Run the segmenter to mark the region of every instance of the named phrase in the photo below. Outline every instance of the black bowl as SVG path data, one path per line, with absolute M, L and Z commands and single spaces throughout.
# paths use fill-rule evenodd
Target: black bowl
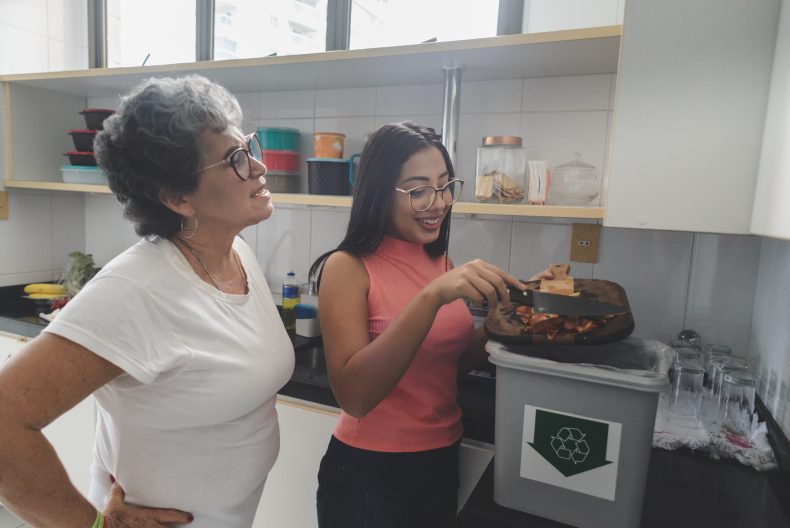
M 102 129 L 102 124 L 105 119 L 115 112 L 111 109 L 87 108 L 79 112 L 83 115 L 87 128 L 93 130 L 98 130 Z
M 97 132 L 96 130 L 71 130 L 67 133 L 71 135 L 75 146 L 75 151 L 84 152 L 94 152 L 93 142 Z

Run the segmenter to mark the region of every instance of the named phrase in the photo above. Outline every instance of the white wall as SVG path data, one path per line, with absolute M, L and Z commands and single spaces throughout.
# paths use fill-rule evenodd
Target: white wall
M 763 238 L 762 243 L 756 289 L 756 300 L 754 308 L 751 342 L 752 352 L 762 359 L 758 391 L 762 399 L 786 434 L 790 435 L 790 323 L 790 296 L 790 241 Z
M 88 66 L 87 9 L 87 0 L 0 0 L 0 51 L 0 74 L 8 74 L 47 71 L 83 69 Z

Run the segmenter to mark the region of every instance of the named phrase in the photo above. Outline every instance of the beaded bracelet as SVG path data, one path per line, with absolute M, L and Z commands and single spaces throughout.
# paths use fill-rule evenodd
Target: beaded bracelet
M 104 517 L 101 511 L 97 510 L 97 513 L 96 518 L 94 522 L 91 527 L 92 528 L 103 528 L 104 526 Z

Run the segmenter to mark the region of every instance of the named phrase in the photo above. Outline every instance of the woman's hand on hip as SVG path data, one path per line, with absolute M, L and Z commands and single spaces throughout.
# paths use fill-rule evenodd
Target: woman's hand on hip
M 446 304 L 460 298 L 466 299 L 474 305 L 481 306 L 486 299 L 490 307 L 501 301 L 504 305 L 508 306 L 510 297 L 507 287 L 509 285 L 521 290 L 527 289 L 525 285 L 517 279 L 496 266 L 480 259 L 477 259 L 457 267 L 443 274 L 430 283 L 426 289 L 436 296 L 439 306 Z
M 124 503 L 125 492 L 117 483 L 113 483 L 109 496 L 106 502 L 103 514 L 105 518 L 104 528 L 152 528 L 167 527 L 173 524 L 187 524 L 193 521 L 193 514 L 174 509 L 140 507 Z

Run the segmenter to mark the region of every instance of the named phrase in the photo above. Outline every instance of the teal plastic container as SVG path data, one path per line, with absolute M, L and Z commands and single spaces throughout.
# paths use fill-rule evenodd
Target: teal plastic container
M 291 128 L 269 127 L 261 127 L 257 129 L 257 135 L 263 150 L 283 150 L 297 152 L 300 150 L 300 133 L 298 129 Z

